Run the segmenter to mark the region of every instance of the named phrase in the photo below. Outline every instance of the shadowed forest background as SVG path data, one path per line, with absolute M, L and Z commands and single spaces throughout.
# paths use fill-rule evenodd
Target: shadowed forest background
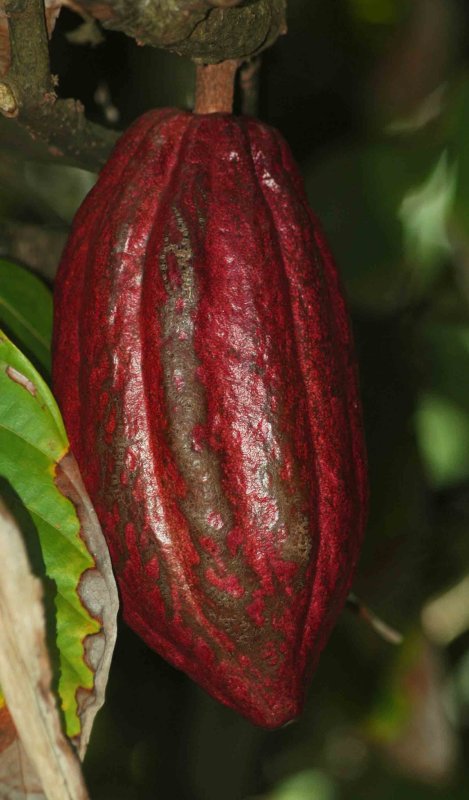
M 341 271 L 354 326 L 360 370 L 371 483 L 371 510 L 365 545 L 354 589 L 362 599 L 405 635 L 403 646 L 394 648 L 382 640 L 346 610 L 323 655 L 302 718 L 284 729 L 267 734 L 217 703 L 151 651 L 122 623 L 104 707 L 97 718 L 84 768 L 92 800 L 248 800 L 460 800 L 469 796 L 468 750 L 469 729 L 469 10 L 464 0 L 288 0 L 289 33 L 263 55 L 260 79 L 259 116 L 282 131 L 302 169 L 312 206 L 322 220 Z M 58 75 L 58 95 L 80 99 L 94 122 L 122 129 L 151 106 L 192 107 L 194 70 L 190 60 L 137 44 L 119 33 L 91 31 L 92 43 L 79 44 L 90 34 L 75 14 L 63 10 L 51 41 L 52 71 Z M 90 172 L 57 165 L 11 121 L 0 120 L 0 255 L 16 258 L 51 284 L 70 221 L 96 177 Z

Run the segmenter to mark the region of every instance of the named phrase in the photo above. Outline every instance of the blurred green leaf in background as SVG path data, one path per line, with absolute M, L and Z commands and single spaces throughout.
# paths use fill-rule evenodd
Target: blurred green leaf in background
M 46 376 L 50 376 L 51 363 L 50 358 L 50 347 L 52 332 L 52 295 L 48 287 L 35 275 L 28 270 L 15 263 L 0 259 L 0 324 L 22 347 L 24 351 L 30 353 Z

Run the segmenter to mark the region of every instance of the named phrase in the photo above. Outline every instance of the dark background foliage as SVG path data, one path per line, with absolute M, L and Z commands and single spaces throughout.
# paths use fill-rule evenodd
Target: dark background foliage
M 94 800 L 147 800 L 158 797 L 192 800 L 240 800 L 257 797 L 274 800 L 386 800 L 397 797 L 458 800 L 469 796 L 469 777 L 463 766 L 469 735 L 469 292 L 469 13 L 464 0 L 289 0 L 289 33 L 263 56 L 258 115 L 283 131 L 302 167 L 312 205 L 322 219 L 341 268 L 353 320 L 359 358 L 370 466 L 371 510 L 367 537 L 355 591 L 405 635 L 404 645 L 396 649 L 378 639 L 360 620 L 345 612 L 324 654 L 301 719 L 279 732 L 265 734 L 215 702 L 151 651 L 122 624 L 108 690 L 108 701 L 97 721 L 84 769 Z M 123 128 L 149 107 L 169 104 L 190 107 L 193 96 L 193 65 L 187 60 L 137 44 L 118 33 L 104 33 L 100 45 L 71 43 L 82 20 L 63 11 L 51 43 L 52 68 L 59 77 L 59 95 L 79 98 L 94 121 Z M 16 141 L 9 121 L 0 125 L 0 253 L 16 257 L 51 280 L 71 216 L 95 176 L 37 160 L 27 141 Z

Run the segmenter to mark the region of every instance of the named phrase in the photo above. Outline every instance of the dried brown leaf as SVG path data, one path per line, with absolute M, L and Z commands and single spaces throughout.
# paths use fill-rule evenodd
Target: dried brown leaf
M 36 772 L 19 738 L 11 716 L 7 708 L 4 705 L 0 711 L 0 797 L 4 800 L 47 800 Z
M 3 710 L 4 731 L 2 736 L 4 747 L 0 755 L 0 790 L 2 798 L 14 800 L 39 800 L 43 797 L 53 800 L 86 800 L 88 796 L 77 758 L 61 729 L 56 703 L 51 691 L 51 668 L 47 650 L 41 583 L 31 572 L 25 547 L 20 531 L 4 504 L 0 500 L 0 550 L 2 554 L 2 568 L 0 577 L 0 680 L 11 717 L 10 721 Z M 19 738 L 14 738 L 13 724 Z
M 99 619 L 102 625 L 101 632 L 88 636 L 85 640 L 85 659 L 94 673 L 94 685 L 92 691 L 78 691 L 78 712 L 82 726 L 81 735 L 76 743 L 80 758 L 84 757 L 96 713 L 103 704 L 110 666 L 117 633 L 118 595 L 108 550 L 97 517 L 83 483 L 75 458 L 70 452 L 57 464 L 56 483 L 63 495 L 69 498 L 75 507 L 81 526 L 80 534 L 93 557 L 96 565 L 95 569 L 86 571 L 83 575 L 78 588 L 78 593 L 84 606 L 95 619 Z

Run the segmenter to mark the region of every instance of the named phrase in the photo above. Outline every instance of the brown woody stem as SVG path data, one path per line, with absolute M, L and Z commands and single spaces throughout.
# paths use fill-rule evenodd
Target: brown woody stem
M 238 60 L 227 60 L 218 64 L 212 65 L 198 65 L 196 72 L 196 85 L 194 113 L 199 114 L 224 113 L 232 113 L 235 77 L 239 64 Z

